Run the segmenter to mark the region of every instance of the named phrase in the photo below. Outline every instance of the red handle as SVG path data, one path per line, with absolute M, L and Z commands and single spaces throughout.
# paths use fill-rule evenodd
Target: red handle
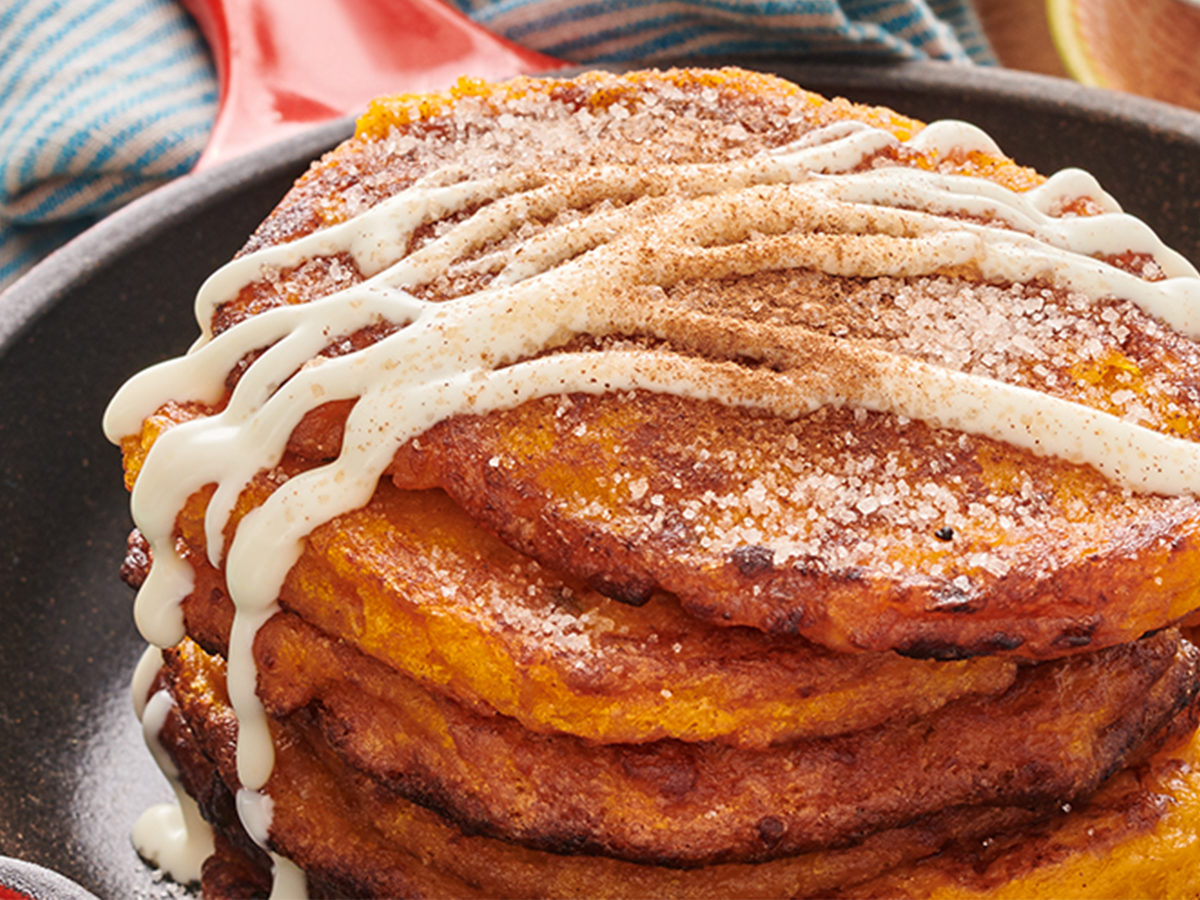
M 320 122 L 361 111 L 371 98 L 382 94 L 444 89 L 462 74 L 493 79 L 563 67 L 564 62 L 514 45 L 483 29 L 437 0 L 321 0 L 299 3 L 294 0 L 182 0 L 204 31 L 214 55 L 220 83 L 220 101 L 214 129 L 196 168 L 205 168 Z

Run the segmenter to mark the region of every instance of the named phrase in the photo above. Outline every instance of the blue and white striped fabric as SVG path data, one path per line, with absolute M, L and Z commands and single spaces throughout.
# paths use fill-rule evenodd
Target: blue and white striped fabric
M 215 74 L 199 31 L 175 0 L 0 0 L 0 288 L 87 224 L 156 185 L 190 170 L 203 147 L 215 114 L 217 95 Z M 580 63 L 768 54 L 940 59 L 962 62 L 994 62 L 969 0 L 502 0 L 452 0 L 473 19 L 516 42 Z M 297 1 L 300 14 L 318 9 L 307 3 L 331 3 L 335 0 Z M 386 0 L 336 0 L 340 2 L 382 2 Z
M 189 171 L 205 143 L 217 108 L 216 77 L 205 45 L 194 24 L 175 0 L 3 0 L 0 4 L 0 287 L 93 220 L 161 183 Z
M 996 62 L 970 0 L 641 0 L 454 0 L 461 10 L 495 33 L 553 56 L 580 62 L 618 62 L 753 55 L 926 59 L 984 63 Z

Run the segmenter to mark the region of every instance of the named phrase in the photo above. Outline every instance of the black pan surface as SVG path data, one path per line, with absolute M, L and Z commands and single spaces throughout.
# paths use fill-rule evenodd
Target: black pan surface
M 144 748 L 128 697 L 128 680 L 143 646 L 132 624 L 130 593 L 116 577 L 130 523 L 117 452 L 102 436 L 99 423 L 107 400 L 126 377 L 152 362 L 182 352 L 196 335 L 190 300 L 206 274 L 231 256 L 311 159 L 350 131 L 344 121 L 163 188 L 110 217 L 43 262 L 0 298 L 0 827 L 0 853 L 56 869 L 102 898 L 157 897 L 179 893 L 141 863 L 128 842 L 129 829 L 142 809 L 171 795 Z M 959 117 L 981 124 L 1013 157 L 1046 173 L 1071 164 L 1090 169 L 1127 209 L 1145 218 L 1170 244 L 1200 262 L 1200 114 L 1037 76 L 924 63 L 876 68 L 759 62 L 754 65 L 778 72 L 814 90 L 887 105 L 921 118 Z

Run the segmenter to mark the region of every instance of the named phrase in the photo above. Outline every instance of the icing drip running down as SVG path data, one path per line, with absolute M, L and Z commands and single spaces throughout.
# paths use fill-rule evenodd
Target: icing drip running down
M 203 862 L 213 852 L 214 844 L 212 831 L 201 815 L 195 801 L 186 793 L 178 779 L 176 768 L 159 740 L 159 733 L 175 701 L 165 689 L 148 696 L 152 680 L 162 666 L 162 656 L 158 647 L 151 645 L 145 652 L 134 674 L 132 688 L 135 711 L 143 726 L 144 737 L 153 757 L 170 782 L 177 799 L 177 804 L 159 804 L 146 809 L 134 825 L 132 839 L 139 854 L 156 865 L 179 883 L 199 882 Z
M 550 395 L 639 389 L 762 409 L 790 419 L 831 404 L 908 417 L 1091 466 L 1130 489 L 1167 494 L 1200 493 L 1200 446 L 1067 399 L 799 327 L 783 331 L 662 309 L 661 290 L 686 277 L 718 278 L 764 270 L 805 269 L 832 275 L 905 278 L 966 271 L 985 283 L 1040 282 L 1098 301 L 1121 297 L 1190 338 L 1200 336 L 1200 280 L 1195 269 L 1119 206 L 1082 170 L 1066 170 L 1023 194 L 982 179 L 894 166 L 862 168 L 863 163 L 899 142 L 885 131 L 847 121 L 816 131 L 795 143 L 736 162 L 649 167 L 597 166 L 566 175 L 522 172 L 452 181 L 438 170 L 357 216 L 282 245 L 261 249 L 227 264 L 204 284 L 195 303 L 202 336 L 188 354 L 133 377 L 110 404 L 104 428 L 112 441 L 137 432 L 144 418 L 169 400 L 217 404 L 224 396 L 226 376 L 247 353 L 267 348 L 245 371 L 222 412 L 177 426 L 158 437 L 137 479 L 132 501 L 134 520 L 151 544 L 154 565 L 136 600 L 137 624 L 150 643 L 167 648 L 185 635 L 180 604 L 192 587 L 192 570 L 173 547 L 174 520 L 187 498 L 205 485 L 216 485 L 205 518 L 208 554 L 225 572 L 236 611 L 228 649 L 229 694 L 238 718 L 239 810 L 250 834 L 265 845 L 270 823 L 270 800 L 263 792 L 274 763 L 267 718 L 255 693 L 254 635 L 276 609 L 280 587 L 314 527 L 367 503 L 399 446 L 453 415 L 502 409 Z M 213 337 L 212 314 L 244 287 L 305 260 L 347 253 L 367 280 L 313 302 L 271 309 Z M 289 436 L 305 414 L 325 402 L 355 399 L 338 458 L 289 479 L 241 521 L 227 548 L 224 533 L 235 502 L 252 477 L 279 464 Z M 482 255 L 471 264 L 492 278 L 486 287 L 440 303 L 417 299 L 414 292 L 531 218 L 549 219 L 567 209 L 582 213 L 545 229 L 512 252 Z M 961 122 L 938 122 L 920 131 L 907 148 L 939 157 L 968 150 L 1001 155 L 988 136 Z M 554 351 L 578 336 L 634 335 L 667 342 L 674 350 Z M 364 349 L 333 358 L 316 358 L 331 339 L 382 322 L 402 327 Z M 1147 281 L 1095 257 L 1125 253 L 1148 255 L 1164 277 Z M 425 245 L 396 260 L 418 228 L 457 216 Z M 1061 217 L 1055 211 L 1083 196 L 1102 208 L 1099 216 Z M 711 359 L 744 355 L 751 346 L 768 365 L 751 369 Z

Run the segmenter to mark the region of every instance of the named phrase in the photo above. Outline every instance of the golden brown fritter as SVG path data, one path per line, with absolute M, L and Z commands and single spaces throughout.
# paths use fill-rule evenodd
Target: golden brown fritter
M 636 603 L 658 589 L 675 593 L 688 612 L 711 622 L 753 626 L 776 634 L 799 634 L 843 651 L 894 649 L 913 656 L 948 658 L 995 653 L 1047 658 L 1130 640 L 1190 613 L 1200 596 L 1195 580 L 1200 568 L 1200 510 L 1192 499 L 1139 495 L 1116 488 L 1092 469 L 1036 456 L 1010 446 L 880 415 L 828 408 L 790 422 L 740 409 L 653 393 L 550 398 L 482 417 L 460 417 L 436 426 L 397 456 L 394 479 L 403 487 L 441 486 L 484 525 L 551 567 L 575 573 L 601 592 Z
M 911 656 L 945 658 L 1002 653 L 1041 659 L 1120 643 L 1180 620 L 1200 604 L 1200 509 L 1194 499 L 1138 494 L 1116 486 L 1089 468 L 885 414 L 830 406 L 786 420 L 683 398 L 613 395 L 548 398 L 511 410 L 444 422 L 400 452 L 394 475 L 401 486 L 440 486 L 473 516 L 516 548 L 614 598 L 638 603 L 659 589 L 678 595 L 689 613 L 714 622 L 797 635 L 841 651 L 896 650 Z M 505 231 L 462 248 L 407 289 L 441 302 L 487 286 L 537 251 L 539 240 L 597 216 L 618 217 L 557 263 L 624 243 L 657 261 L 627 285 L 614 277 L 613 291 L 655 311 L 655 323 L 576 342 L 599 349 L 614 341 L 725 363 L 786 385 L 810 375 L 813 347 L 850 346 L 853 353 L 893 354 L 1021 386 L 1123 417 L 1172 436 L 1200 433 L 1200 346 L 1122 298 L 1093 303 L 1050 282 L 992 283 L 965 267 L 918 276 L 852 277 L 778 262 L 779 242 L 838 234 L 830 223 L 749 221 L 728 245 L 706 246 L 701 235 L 664 241 L 656 205 L 707 201 L 678 196 L 652 166 L 736 162 L 784 145 L 827 122 L 854 116 L 908 137 L 921 126 L 896 114 L 819 99 L 777 79 L 729 71 L 470 86 L 438 99 L 410 98 L 378 103 L 356 137 L 318 163 L 255 234 L 249 250 L 343 220 L 446 165 L 464 177 L 512 166 L 530 193 L 557 190 L 589 166 L 624 166 L 616 188 L 572 186 L 579 197 L 543 208 L 534 203 Z M 362 280 L 352 258 L 342 253 L 270 273 L 216 311 L 215 331 L 269 307 L 312 300 Z M 1020 189 L 1041 179 L 1003 159 L 976 152 L 942 159 L 901 145 L 868 160 L 978 175 Z M 335 454 L 349 400 L 316 408 L 295 430 L 291 449 L 317 459 Z M 421 227 L 395 257 L 415 259 L 470 210 Z M 526 115 L 543 115 L 555 139 L 514 150 Z M 1118 253 L 1107 259 L 1149 281 L 1163 273 L 1140 254 Z M 629 112 L 584 135 L 569 114 L 583 108 L 599 119 L 617 106 Z M 337 335 L 323 356 L 386 334 Z M 1068 199 L 1060 212 L 1094 212 L 1085 201 Z M 851 382 L 866 376 L 852 367 L 837 374 Z
M 481 702 L 537 731 L 561 731 L 602 742 L 651 740 L 665 736 L 693 740 L 723 739 L 748 747 L 785 739 L 853 731 L 896 716 L 920 715 L 961 694 L 999 692 L 1010 683 L 1015 669 L 996 659 L 949 666 L 924 663 L 887 653 L 846 656 L 800 641 L 773 640 L 751 630 L 710 628 L 682 612 L 672 597 L 659 595 L 639 611 L 607 599 L 577 581 L 522 557 L 473 522 L 440 492 L 401 492 L 384 483 L 368 506 L 317 530 L 281 592 L 280 604 L 332 635 L 458 699 Z M 380 579 L 363 579 L 363 570 L 386 574 Z
M 1187 765 L 1197 751 L 1195 743 L 1173 744 L 1149 758 L 1142 769 L 1125 771 L 1109 782 L 1086 809 L 1059 813 L 1043 827 L 1029 810 L 994 808 L 949 810 L 905 827 L 878 833 L 853 846 L 752 865 L 729 864 L 684 870 L 645 866 L 598 857 L 549 854 L 461 832 L 431 813 L 379 790 L 334 758 L 303 715 L 289 717 L 275 726 L 280 752 L 276 776 L 274 849 L 294 855 L 308 866 L 313 895 L 395 896 L 413 888 L 412 877 L 452 878 L 439 884 L 453 896 L 627 897 L 631 896 L 722 897 L 830 896 L 838 886 L 853 885 L 890 870 L 881 887 L 868 882 L 861 894 L 900 893 L 898 885 L 965 884 L 983 877 L 966 854 L 931 856 L 957 836 L 963 846 L 989 847 L 1006 834 L 1005 847 L 1020 846 L 1028 834 L 1030 852 L 1002 855 L 1018 884 L 1038 883 L 1043 896 L 1062 896 L 1071 874 L 1097 858 L 1117 859 L 1139 853 L 1168 862 L 1186 859 L 1187 847 L 1156 836 L 1186 834 L 1200 811 L 1200 767 Z M 223 832 L 240 833 L 228 794 L 237 787 L 233 764 L 233 721 L 224 692 L 222 663 L 187 642 L 167 653 L 168 678 L 182 714 L 169 717 L 168 730 L 179 738 L 168 743 L 187 780 L 226 785 L 227 802 L 203 807 Z M 1196 872 L 1184 866 L 1162 876 L 1185 880 Z M 909 867 L 907 861 L 931 857 L 929 866 Z M 1098 843 L 1080 840 L 1088 832 L 1104 835 Z M 1093 856 L 1091 845 L 1102 847 L 1103 857 Z M 1092 884 L 1104 891 L 1104 876 Z
M 962 841 L 938 855 L 835 894 L 840 897 L 889 898 L 1021 900 L 1063 898 L 1116 897 L 1132 900 L 1196 896 L 1200 889 L 1200 831 L 1197 804 L 1200 799 L 1200 744 L 1194 732 L 1196 715 L 1182 717 L 1186 726 L 1150 758 L 1115 775 L 1085 806 L 1068 808 L 1048 822 L 984 841 Z
M 892 718 L 920 716 L 961 695 L 999 693 L 1010 685 L 1017 669 L 1013 661 L 994 658 L 945 663 L 905 659 L 893 653 L 839 654 L 801 640 L 766 637 L 755 630 L 712 627 L 684 613 L 673 598 L 661 594 L 640 610 L 605 598 L 574 579 L 526 559 L 481 528 L 439 491 L 402 492 L 385 482 L 368 505 L 315 530 L 281 591 L 281 604 L 326 633 L 449 696 L 511 716 L 536 732 L 560 731 L 601 742 L 718 739 L 743 746 L 764 746 L 776 740 L 851 732 Z M 197 496 L 179 519 L 180 536 L 196 569 L 197 588 L 184 605 L 190 632 L 206 647 L 223 652 L 232 612 L 222 577 L 207 561 L 202 526 L 204 499 Z M 266 496 L 268 486 L 262 478 L 238 506 L 238 517 Z M 285 461 L 280 470 L 295 473 L 301 466 Z
M 351 764 L 408 796 L 449 812 L 471 830 L 518 835 L 535 846 L 586 848 L 669 858 L 669 844 L 632 851 L 602 844 L 608 829 L 635 834 L 657 818 L 670 823 L 670 840 L 684 842 L 674 853 L 721 853 L 702 841 L 741 840 L 738 852 L 763 855 L 830 843 L 960 803 L 1025 801 L 1031 808 L 1060 803 L 1087 793 L 1196 689 L 1192 652 L 1160 679 L 1176 644 L 1168 632 L 1145 642 L 1063 662 L 1028 668 L 1007 696 L 957 702 L 922 720 L 824 741 L 806 742 L 756 753 L 669 741 L 640 746 L 590 747 L 569 738 L 533 735 L 503 717 L 474 715 L 452 702 L 430 695 L 380 663 L 366 659 L 290 615 L 277 615 L 258 636 L 260 693 L 274 715 L 314 705 L 325 736 Z M 781 798 L 795 795 L 797 806 L 776 815 Z M 723 798 L 729 785 L 737 785 L 737 797 Z M 719 804 L 722 815 L 704 817 Z
M 297 728 L 281 724 L 274 731 L 279 740 L 277 773 L 286 773 L 295 789 L 277 803 L 272 821 L 272 846 L 304 861 L 310 897 L 372 897 L 482 896 L 460 881 L 418 864 L 404 851 L 386 845 L 360 818 L 357 802 L 306 756 L 302 735 Z M 195 646 L 186 641 L 167 653 L 167 670 L 178 705 L 169 714 L 162 729 L 166 747 L 206 819 L 214 826 L 216 851 L 205 863 L 202 874 L 202 889 L 206 898 L 266 897 L 271 885 L 270 862 L 244 831 L 236 813 L 235 717 L 225 690 L 222 660 L 207 656 Z
M 1196 650 L 1173 630 L 1131 645 L 1025 668 L 1011 689 L 1000 696 L 961 698 L 924 717 L 829 739 L 790 742 L 755 751 L 677 740 L 598 746 L 569 736 L 533 734 L 505 716 L 480 716 L 389 672 L 292 617 L 277 616 L 258 634 L 259 692 L 270 714 L 279 717 L 313 704 L 326 738 L 346 761 L 411 799 L 438 808 L 469 831 L 505 837 L 537 848 L 579 850 L 658 864 L 678 865 L 767 859 L 838 844 L 954 806 L 1009 805 L 1034 809 L 1083 800 L 1142 743 L 1191 702 L 1197 691 Z

